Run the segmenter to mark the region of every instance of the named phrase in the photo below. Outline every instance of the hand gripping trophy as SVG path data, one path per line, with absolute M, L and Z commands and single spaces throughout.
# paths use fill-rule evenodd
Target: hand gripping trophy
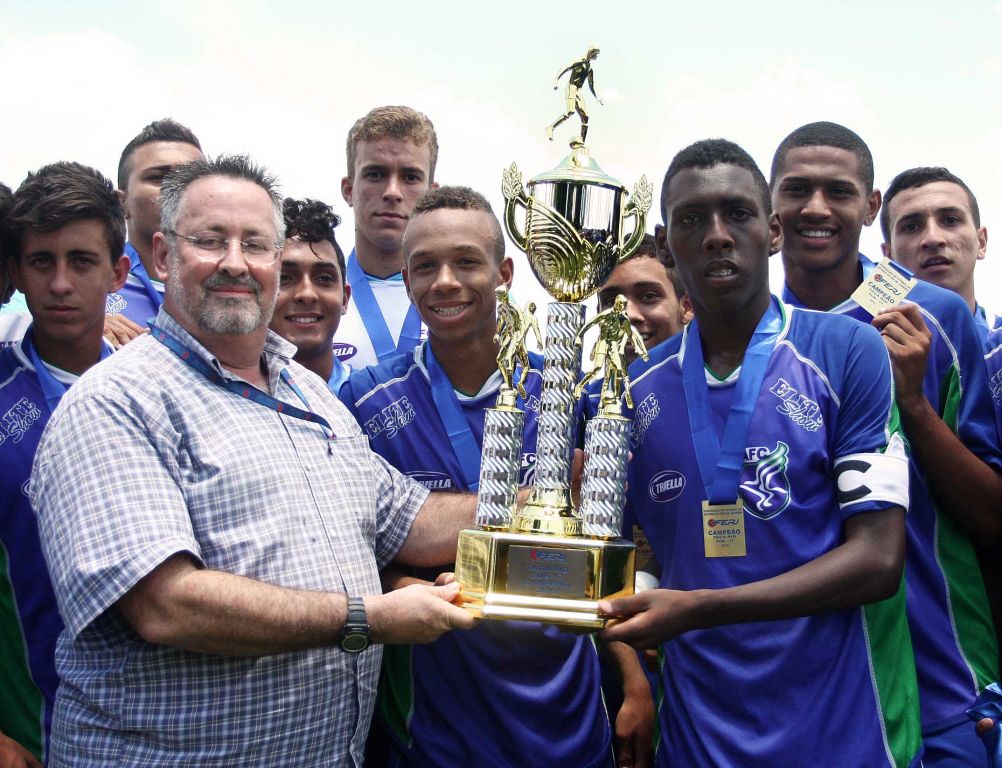
M 529 620 L 596 628 L 605 624 L 596 607 L 600 600 L 634 592 L 634 544 L 620 538 L 630 420 L 620 415 L 619 386 L 628 384 L 621 350 L 630 339 L 642 350 L 642 342 L 631 334 L 623 307 L 596 321 L 603 330 L 593 359 L 598 367 L 605 365 L 607 380 L 599 414 L 587 427 L 580 511 L 572 503 L 570 486 L 582 352 L 580 338 L 585 325 L 585 308 L 580 302 L 597 292 L 619 261 L 632 253 L 642 240 L 654 190 L 643 176 L 631 196 L 622 184 L 606 174 L 590 156 L 582 136 L 571 141 L 571 152 L 556 168 L 535 177 L 525 186 L 514 162 L 503 174 L 502 190 L 506 200 L 505 225 L 511 239 L 526 254 L 535 276 L 556 300 L 548 304 L 534 484 L 525 505 L 516 511 L 517 474 L 524 414 L 515 404 L 514 361 L 523 350 L 530 320 L 499 295 L 499 362 L 507 387 L 485 420 L 476 526 L 460 533 L 455 576 L 463 586 L 467 609 L 486 618 Z M 574 99 L 585 78 L 590 82 L 590 62 L 599 51 L 595 48 L 570 67 Z M 524 228 L 517 221 L 518 209 L 524 208 Z

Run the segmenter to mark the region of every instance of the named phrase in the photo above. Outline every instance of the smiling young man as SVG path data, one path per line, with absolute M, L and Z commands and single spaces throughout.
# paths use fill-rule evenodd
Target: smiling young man
M 408 299 L 401 272 L 404 265 L 402 238 L 414 203 L 421 194 L 433 187 L 438 151 L 438 142 L 432 123 L 424 114 L 405 106 L 386 106 L 373 109 L 353 125 L 347 137 L 347 175 L 341 181 L 342 196 L 354 213 L 355 246 L 348 259 L 346 278 L 355 296 L 342 322 L 337 354 L 352 370 L 375 364 L 412 349 L 422 336 L 422 326 L 417 312 Z
M 270 324 L 271 329 L 296 346 L 295 360 L 325 380 L 333 393 L 337 394 L 346 377 L 346 371 L 333 349 L 332 342 L 343 315 L 347 309 L 351 290 L 344 282 L 345 258 L 333 232 L 341 220 L 330 207 L 321 201 L 286 198 L 283 207 L 287 234 L 282 256 L 278 298 Z
M 692 319 L 692 312 L 682 286 L 674 269 L 663 265 L 657 257 L 655 238 L 646 234 L 641 244 L 632 255 L 617 265 L 598 293 L 598 310 L 602 311 L 611 307 L 617 295 L 623 294 L 627 298 L 626 311 L 633 326 L 641 334 L 645 347 L 649 349 L 679 332 Z M 626 351 L 627 363 L 632 363 L 638 356 L 632 345 L 628 345 Z
M 8 231 L 2 249 L 11 253 L 10 276 L 25 296 L 33 321 L 20 341 L 0 352 L 0 550 L 0 679 L 0 765 L 37 765 L 33 757 L 45 761 L 58 678 L 55 667 L 55 644 L 63 627 L 39 542 L 37 524 L 28 497 L 27 486 L 40 436 L 65 391 L 87 370 L 110 352 L 102 337 L 106 297 L 125 283 L 129 262 L 121 255 L 126 231 L 121 206 L 111 183 L 94 170 L 75 163 L 55 163 L 29 175 L 13 196 L 4 228 Z
M 406 286 L 428 329 L 428 340 L 407 354 L 352 375 L 341 394 L 369 436 L 373 449 L 397 468 L 435 488 L 475 489 L 478 481 L 485 410 L 494 405 L 503 380 L 498 367 L 496 289 L 512 282 L 512 260 L 505 256 L 502 229 L 487 200 L 466 187 L 444 187 L 425 194 L 415 206 L 404 238 Z M 600 690 L 600 666 L 592 639 L 535 623 L 485 621 L 460 640 L 398 648 L 386 656 L 379 708 L 392 741 L 390 765 L 447 767 L 486 760 L 489 765 L 533 765 L 542 759 L 555 765 L 612 766 L 612 734 Z M 619 647 L 616 659 L 623 666 L 629 698 L 616 728 L 621 765 L 645 765 L 654 710 L 646 682 L 631 650 Z M 523 381 L 528 394 L 518 400 L 526 415 L 519 484 L 530 485 L 534 474 L 536 429 L 542 382 L 542 359 L 533 353 Z M 445 565 L 383 580 L 390 586 L 418 577 L 430 580 L 451 567 Z
M 943 167 L 915 167 L 898 174 L 887 188 L 879 220 L 884 240 L 882 247 L 884 255 L 906 267 L 918 277 L 960 295 L 974 314 L 980 337 L 986 345 L 988 334 L 1002 325 L 1002 320 L 977 303 L 975 296 L 974 273 L 977 262 L 985 258 L 988 238 L 987 228 L 981 225 L 979 206 L 973 192 L 961 179 Z
M 716 139 L 695 143 L 675 156 L 666 174 L 661 201 L 664 223 L 656 232 L 661 252 L 677 269 L 696 316 L 683 333 L 658 347 L 648 363 L 634 365 L 633 393 L 637 403 L 652 395 L 658 407 L 632 438 L 628 501 L 647 533 L 661 572 L 661 588 L 599 605 L 613 620 L 601 635 L 645 648 L 661 642 L 664 699 L 660 709 L 659 765 L 787 765 L 805 760 L 819 766 L 906 766 L 918 764 L 920 748 L 916 686 L 900 589 L 908 476 L 902 443 L 896 432 L 890 365 L 877 332 L 847 319 L 791 309 L 769 295 L 768 260 L 783 245 L 782 229 L 771 209 L 766 181 L 749 155 L 732 142 Z
M 163 301 L 164 286 L 153 267 L 153 237 L 159 228 L 159 191 L 164 178 L 174 168 L 203 156 L 199 141 L 191 130 L 168 117 L 150 123 L 126 145 L 121 154 L 118 167 L 118 188 L 125 210 L 128 231 L 125 252 L 131 262 L 129 278 L 121 290 L 109 296 L 107 304 L 106 337 L 117 347 L 148 331 L 147 322 L 155 316 Z
M 858 251 L 861 228 L 875 221 L 882 198 L 873 185 L 873 160 L 868 148 L 859 136 L 841 125 L 823 122 L 801 126 L 780 143 L 773 160 L 771 186 L 773 204 L 784 230 L 783 261 L 786 277 L 785 300 L 791 304 L 847 316 L 880 330 L 893 364 L 896 402 L 910 447 L 910 498 L 906 573 L 909 617 L 921 695 L 925 766 L 944 766 L 983 759 L 983 749 L 964 713 L 983 687 L 998 679 L 997 645 L 988 604 L 970 536 L 992 543 L 1002 537 L 1002 481 L 997 473 L 1002 461 L 986 379 L 982 351 L 971 310 L 959 295 L 919 280 L 899 306 L 879 312 L 875 318 L 850 296 L 875 271 L 875 264 Z

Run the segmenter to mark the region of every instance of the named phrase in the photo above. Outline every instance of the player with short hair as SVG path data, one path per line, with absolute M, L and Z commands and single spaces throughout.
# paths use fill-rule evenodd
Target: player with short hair
M 153 236 L 159 229 L 159 191 L 164 178 L 174 168 L 203 156 L 198 138 L 190 129 L 170 118 L 164 118 L 150 123 L 128 142 L 121 154 L 117 173 L 119 194 L 124 206 L 128 229 L 128 239 L 125 252 L 131 263 L 129 278 L 122 290 L 109 296 L 107 304 L 106 336 L 116 347 L 147 331 L 147 322 L 155 316 L 163 301 L 164 286 L 153 266 Z
M 780 145 L 773 162 L 772 197 L 784 229 L 783 261 L 786 278 L 784 300 L 793 305 L 847 316 L 879 329 L 892 360 L 896 401 L 911 450 L 907 561 L 908 610 L 921 695 L 925 766 L 954 765 L 953 760 L 983 761 L 983 749 L 964 713 L 984 686 L 998 679 L 997 642 L 970 535 L 996 542 L 1002 533 L 999 511 L 1001 454 L 986 386 L 982 350 L 971 311 L 959 295 L 919 280 L 901 304 L 872 316 L 851 297 L 854 291 L 874 274 L 877 265 L 858 251 L 861 228 L 875 221 L 881 202 L 880 190 L 873 188 L 873 162 L 868 147 L 857 134 L 835 123 L 813 123 L 793 131 Z
M 340 360 L 335 354 L 332 344 L 342 316 L 347 309 L 351 291 L 344 281 L 345 259 L 334 232 L 341 220 L 329 206 L 318 200 L 285 198 L 283 208 L 286 227 L 286 239 L 282 254 L 278 298 L 269 327 L 298 348 L 294 360 L 327 381 L 332 392 L 338 393 L 347 373 Z
M 975 301 L 974 272 L 976 264 L 985 257 L 988 237 L 987 228 L 982 226 L 978 203 L 972 191 L 961 179 L 944 167 L 915 167 L 902 172 L 893 179 L 885 192 L 880 221 L 884 241 L 881 247 L 885 256 L 903 265 L 920 278 L 959 294 L 974 314 L 980 337 L 985 344 L 989 333 L 1002 325 L 1002 320 Z
M 106 296 L 122 286 L 128 273 L 128 261 L 122 256 L 125 228 L 122 209 L 111 182 L 92 169 L 76 163 L 59 162 L 29 174 L 8 205 L 3 251 L 10 254 L 12 281 L 26 297 L 32 322 L 19 342 L 0 351 L 0 495 L 0 680 L 0 765 L 16 756 L 32 767 L 45 760 L 58 679 L 55 667 L 55 643 L 63 627 L 40 545 L 37 524 L 28 496 L 28 484 L 39 438 L 65 391 L 88 369 L 112 351 L 102 339 Z
M 404 237 L 406 286 L 429 331 L 428 340 L 407 354 L 352 374 L 340 394 L 368 435 L 374 450 L 403 472 L 433 488 L 476 489 L 486 408 L 493 406 L 503 381 L 498 366 L 496 289 L 511 284 L 513 261 L 505 256 L 502 230 L 487 200 L 467 187 L 442 187 L 419 198 Z M 598 656 L 592 639 L 535 623 L 483 621 L 462 640 L 386 649 L 378 710 L 393 739 L 390 765 L 452 766 L 485 761 L 485 765 L 532 765 L 543 759 L 555 765 L 612 766 L 611 732 L 601 694 Z M 649 743 L 653 706 L 636 658 L 626 671 L 631 697 L 621 724 L 621 753 L 643 757 L 644 743 Z M 528 486 L 533 478 L 543 359 L 530 353 L 531 369 L 518 371 L 527 393 L 518 400 L 526 415 L 519 484 Z M 412 575 L 432 581 L 447 565 L 424 570 Z M 396 577 L 392 583 L 406 583 L 411 577 Z
M 434 177 L 438 154 L 438 142 L 432 122 L 423 114 L 407 106 L 385 106 L 375 108 L 354 123 L 347 137 L 347 174 L 341 181 L 342 196 L 354 213 L 355 245 L 348 259 L 346 277 L 354 297 L 341 324 L 337 355 L 350 369 L 358 369 L 410 351 L 422 336 L 423 330 L 418 312 L 409 302 L 401 273 L 404 264 L 402 238 L 412 207 L 419 196 L 435 186 Z
M 613 620 L 601 635 L 645 647 L 661 642 L 664 699 L 660 707 L 658 765 L 785 765 L 799 761 L 836 766 L 918 765 L 920 754 L 917 694 L 901 585 L 908 470 L 896 424 L 890 364 L 877 332 L 846 319 L 791 309 L 769 294 L 768 260 L 782 245 L 782 227 L 771 210 L 765 179 L 747 152 L 730 142 L 714 138 L 691 145 L 675 156 L 666 174 L 661 201 L 664 224 L 657 227 L 658 249 L 678 270 L 696 317 L 686 330 L 655 349 L 649 362 L 633 364 L 634 427 L 627 499 L 647 533 L 662 572 L 661 588 L 599 604 Z

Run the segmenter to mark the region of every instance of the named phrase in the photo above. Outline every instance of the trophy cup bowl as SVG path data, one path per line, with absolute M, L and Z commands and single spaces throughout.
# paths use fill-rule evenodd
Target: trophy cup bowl
M 514 162 L 503 174 L 502 190 L 506 199 L 505 226 L 511 239 L 526 255 L 535 276 L 556 301 L 548 304 L 542 392 L 537 435 L 535 479 L 527 503 L 516 512 L 513 464 L 521 449 L 521 440 L 511 441 L 516 417 L 510 399 L 489 410 L 485 422 L 477 527 L 460 532 L 455 576 L 462 585 L 466 609 L 483 618 L 530 620 L 598 629 L 606 622 L 597 610 L 598 600 L 633 594 L 635 544 L 620 538 L 626 448 L 599 448 L 600 457 L 586 461 L 584 486 L 589 489 L 588 515 L 580 516 L 571 500 L 571 472 L 577 411 L 574 393 L 581 371 L 581 339 L 586 309 L 580 302 L 597 292 L 620 260 L 633 252 L 642 240 L 653 188 L 643 176 L 630 197 L 625 187 L 600 169 L 581 142 L 572 143 L 572 153 L 554 169 L 531 179 L 527 193 Z M 524 229 L 518 225 L 518 207 L 525 208 Z M 634 218 L 633 230 L 624 238 L 625 222 Z

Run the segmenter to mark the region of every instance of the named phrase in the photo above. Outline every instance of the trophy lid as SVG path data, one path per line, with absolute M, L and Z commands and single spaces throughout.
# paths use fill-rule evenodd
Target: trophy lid
M 594 184 L 627 192 L 626 188 L 616 179 L 606 174 L 589 154 L 586 147 L 576 147 L 574 152 L 566 157 L 554 168 L 536 176 L 529 183 L 530 187 L 538 183 L 551 182 L 581 182 L 589 184 Z

